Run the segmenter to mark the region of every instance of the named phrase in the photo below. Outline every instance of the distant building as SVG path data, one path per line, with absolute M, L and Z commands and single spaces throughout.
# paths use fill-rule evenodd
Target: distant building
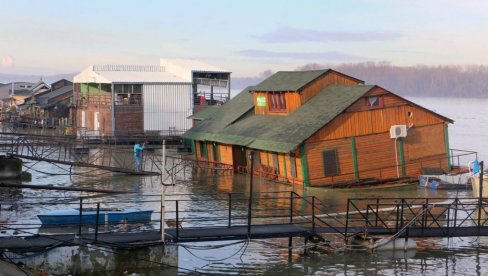
M 43 117 L 44 125 L 49 127 L 68 126 L 73 126 L 75 113 L 73 101 L 73 83 L 65 79 L 63 79 L 51 84 L 51 89 L 52 91 L 39 97 L 38 102 L 38 106 L 43 112 Z
M 19 97 L 16 99 L 12 97 L 13 94 L 20 95 L 27 95 L 31 93 L 31 89 L 34 87 L 35 83 L 27 82 L 15 82 L 11 83 L 0 85 L 0 99 L 2 102 L 2 106 L 8 107 L 23 103 L 23 98 Z
M 233 165 L 236 170 L 247 170 L 251 168 L 250 153 L 254 152 L 253 161 L 254 172 L 273 179 L 316 186 L 324 186 L 396 179 L 407 176 L 416 177 L 424 167 L 438 168 L 447 171 L 451 168 L 447 126 L 452 120 L 422 107 L 376 85 L 364 85 L 362 80 L 331 70 L 278 72 L 256 86 L 247 88 L 224 105 L 190 116 L 199 123 L 184 134 L 183 138 L 193 140 L 197 160 L 223 163 Z
M 195 105 L 200 106 L 214 105 L 227 101 L 230 96 L 230 73 L 202 62 L 190 60 L 175 60 L 161 59 L 161 66 L 104 65 L 91 65 L 74 77 L 74 99 L 76 106 L 76 127 L 100 135 L 124 135 L 132 133 L 157 132 L 163 135 L 173 134 L 178 135 L 192 127 L 192 120 L 187 118 L 192 115 Z M 207 86 L 207 90 L 202 89 Z

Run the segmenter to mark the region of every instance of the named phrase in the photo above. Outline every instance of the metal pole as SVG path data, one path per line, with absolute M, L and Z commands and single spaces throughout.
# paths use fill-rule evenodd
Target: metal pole
M 346 216 L 345 228 L 344 235 L 345 244 L 347 244 L 348 240 L 347 234 L 348 230 L 349 211 L 350 201 L 352 200 L 348 199 L 347 203 Z
M 98 231 L 99 221 L 100 207 L 100 203 L 97 203 L 96 221 L 95 230 L 95 241 L 99 240 L 98 239 Z
M 293 222 L 293 202 L 294 196 L 293 192 L 294 191 L 290 192 L 290 224 L 294 223 Z
M 176 240 L 178 243 L 179 239 L 179 214 L 178 210 L 179 202 L 180 201 L 176 200 L 176 228 Z
M 228 207 L 229 205 L 228 214 L 228 228 L 232 227 L 231 226 L 231 214 L 232 198 L 232 194 L 230 193 L 228 193 Z
M 249 239 L 251 232 L 251 221 L 252 209 L 253 189 L 253 163 L 254 163 L 253 159 L 254 151 L 251 151 L 249 157 L 250 163 L 251 161 L 250 171 L 250 175 L 249 194 L 248 215 L 248 220 L 247 235 Z
M 479 227 L 481 227 L 481 213 L 483 201 L 483 173 L 484 161 L 481 161 L 479 164 L 480 169 L 479 184 L 479 201 L 478 220 L 478 234 L 480 229 Z
M 165 171 L 166 163 L 166 144 L 165 139 L 163 139 L 162 150 L 162 166 L 161 177 L 161 181 L 164 185 L 165 175 L 166 169 Z
M 165 201 L 164 188 L 161 197 L 161 201 L 160 212 L 161 210 L 160 217 L 160 226 L 161 240 L 164 241 L 165 231 L 165 225 L 164 227 L 165 219 Z
M 315 196 L 312 196 L 312 233 L 315 233 Z
M 83 202 L 83 198 L 81 197 L 80 196 L 79 212 L 79 229 L 78 234 L 81 235 L 82 229 L 82 214 Z

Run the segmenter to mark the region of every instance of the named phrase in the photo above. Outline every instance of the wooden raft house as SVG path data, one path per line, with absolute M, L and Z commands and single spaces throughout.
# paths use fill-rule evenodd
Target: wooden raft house
M 248 171 L 250 167 L 250 152 L 254 152 L 253 159 L 254 172 L 282 181 L 310 186 L 338 186 L 351 183 L 382 182 L 418 176 L 424 167 L 437 168 L 447 171 L 451 169 L 448 133 L 448 125 L 452 120 L 431 111 L 375 85 L 365 85 L 363 81 L 330 69 L 309 71 L 278 72 L 256 86 L 247 88 L 224 105 L 206 110 L 191 116 L 196 125 L 182 136 L 193 141 L 194 151 L 198 160 L 233 165 L 234 169 Z

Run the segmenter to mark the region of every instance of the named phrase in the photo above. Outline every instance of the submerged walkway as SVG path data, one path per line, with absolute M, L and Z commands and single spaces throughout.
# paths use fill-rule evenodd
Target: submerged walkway
M 0 133 L 0 152 L 5 155 L 32 160 L 49 162 L 72 166 L 85 167 L 105 170 L 113 172 L 137 175 L 161 175 L 161 158 L 154 153 L 146 152 L 142 161 L 143 167 L 141 171 L 136 170 L 132 148 L 112 145 L 88 145 L 68 137 L 61 137 L 42 135 L 30 135 L 10 133 Z
M 99 233 L 96 241 L 95 234 L 81 234 L 83 235 L 69 234 L 41 235 L 28 237 L 0 237 L 0 249 L 4 249 L 24 251 L 34 251 L 43 250 L 55 246 L 66 246 L 84 244 L 103 244 L 115 247 L 129 247 L 151 245 L 159 243 L 186 242 L 202 242 L 232 240 L 261 239 L 296 237 L 302 237 L 307 238 L 314 234 L 338 234 L 337 229 L 344 234 L 346 230 L 345 228 L 339 228 L 322 227 L 314 229 L 294 224 L 281 224 L 275 225 L 272 224 L 268 225 L 260 225 L 252 226 L 250 236 L 247 233 L 247 226 L 194 228 L 179 229 L 178 238 L 176 238 L 177 233 L 175 228 L 169 228 L 165 230 L 165 239 L 161 241 L 161 231 L 103 233 Z M 455 229 L 444 227 L 432 229 L 410 228 L 408 234 L 408 238 L 431 237 L 459 237 L 488 236 L 488 227 L 479 227 L 473 226 Z M 378 236 L 390 236 L 393 234 L 389 230 L 381 227 L 377 227 L 368 229 L 368 234 Z M 364 232 L 363 228 L 356 227 L 348 229 L 348 234 L 351 235 Z M 398 238 L 406 237 L 405 233 Z

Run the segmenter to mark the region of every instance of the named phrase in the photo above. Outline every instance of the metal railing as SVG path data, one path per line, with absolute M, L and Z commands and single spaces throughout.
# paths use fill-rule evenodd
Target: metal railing
M 15 205 L 11 202 L 6 201 L 0 202 L 0 213 L 15 212 L 17 216 L 14 224 L 7 221 L 0 222 L 0 228 L 14 230 L 18 232 L 16 236 L 30 236 L 40 234 L 70 233 L 79 235 L 88 234 L 93 234 L 96 242 L 100 233 L 138 233 L 148 231 L 164 231 L 164 225 L 172 225 L 175 235 L 169 239 L 180 241 L 180 229 L 219 227 L 229 228 L 237 226 L 280 225 L 301 225 L 307 231 L 313 234 L 318 227 L 343 227 L 344 223 L 335 217 L 320 215 L 323 211 L 323 204 L 315 197 L 304 197 L 290 190 L 282 192 L 269 192 L 252 194 L 251 212 L 248 212 L 249 197 L 242 193 L 210 194 L 201 194 L 197 196 L 188 194 L 159 195 L 136 195 L 140 200 L 94 197 L 36 197 L 34 202 L 25 202 L 20 205 Z M 41 209 L 55 210 L 74 209 L 78 210 L 73 214 L 71 223 L 61 222 L 57 223 L 43 224 L 28 211 L 25 212 L 31 216 L 23 217 L 19 216 L 24 210 Z M 107 221 L 103 214 L 108 211 L 115 211 L 136 210 L 152 210 L 151 219 L 138 221 L 133 219 L 122 218 L 115 221 Z M 88 210 L 92 219 L 88 219 Z M 17 206 L 7 208 L 4 206 Z
M 479 230 L 488 226 L 488 203 L 477 198 L 455 198 L 451 199 L 445 198 L 370 198 L 364 199 L 354 198 L 348 200 L 346 215 L 346 222 L 345 239 L 347 240 L 349 234 L 356 234 L 351 232 L 351 229 L 359 229 L 366 233 L 374 233 L 380 231 L 387 234 L 408 236 L 413 230 L 425 236 L 433 235 L 447 237 L 458 235 L 463 229 L 475 227 Z

